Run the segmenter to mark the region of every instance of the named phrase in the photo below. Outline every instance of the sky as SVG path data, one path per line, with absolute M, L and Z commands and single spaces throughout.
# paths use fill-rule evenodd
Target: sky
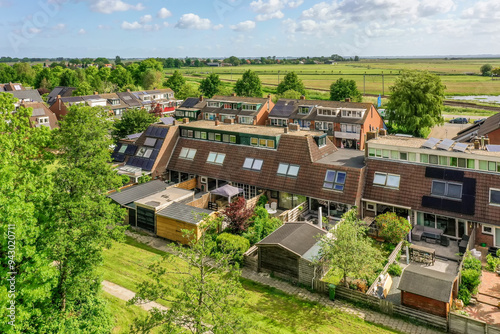
M 0 0 L 0 56 L 23 57 L 104 57 L 113 58 L 117 55 L 123 58 L 174 57 L 268 57 L 328 56 L 334 54 L 345 56 L 430 56 L 500 54 L 500 0 L 475 1 L 471 0 L 343 0 L 327 1 L 305 0 L 11 0 Z

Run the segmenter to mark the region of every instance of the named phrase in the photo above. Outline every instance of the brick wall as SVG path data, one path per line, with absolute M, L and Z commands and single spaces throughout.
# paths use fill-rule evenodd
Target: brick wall
M 360 145 L 361 145 L 360 149 L 363 150 L 365 147 L 364 138 L 364 134 L 369 131 L 370 131 L 370 124 L 373 130 L 377 128 L 382 129 L 383 127 L 383 120 L 373 105 L 372 105 L 370 109 L 370 110 L 366 111 L 369 113 L 366 118 L 361 130 L 361 141 Z
M 484 234 L 482 233 L 482 229 L 480 224 L 478 224 L 476 228 L 476 245 L 478 245 L 482 243 L 486 243 L 488 247 L 493 246 L 494 244 L 493 235 L 488 234 Z

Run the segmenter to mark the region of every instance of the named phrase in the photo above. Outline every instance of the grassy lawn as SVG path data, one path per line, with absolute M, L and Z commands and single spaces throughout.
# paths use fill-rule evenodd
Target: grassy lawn
M 442 114 L 447 115 L 454 115 L 475 116 L 483 116 L 488 117 L 493 115 L 497 113 L 498 112 L 479 109 L 469 108 L 462 108 L 458 107 L 444 106 L 444 110 L 443 110 Z
M 275 289 L 264 286 L 242 278 L 242 284 L 246 292 L 246 305 L 239 311 L 252 325 L 250 333 L 353 333 L 394 333 L 393 331 L 365 322 L 357 317 L 346 314 L 334 309 L 325 307 L 316 303 L 304 301 Z M 150 247 L 139 243 L 128 237 L 125 244 L 115 243 L 112 248 L 104 253 L 104 264 L 102 268 L 103 278 L 132 290 L 136 290 L 136 283 L 147 279 L 147 266 L 160 258 L 161 252 Z M 137 312 L 122 309 L 128 307 L 116 300 L 111 302 L 114 313 L 119 312 L 116 316 L 118 329 L 115 333 L 127 333 L 119 331 L 128 326 Z M 172 266 L 184 266 L 183 261 L 173 256 Z

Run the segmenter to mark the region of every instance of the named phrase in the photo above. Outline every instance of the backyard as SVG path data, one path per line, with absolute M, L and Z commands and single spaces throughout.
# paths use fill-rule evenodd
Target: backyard
M 305 301 L 272 288 L 264 286 L 242 278 L 241 282 L 246 292 L 246 306 L 239 311 L 253 326 L 249 329 L 249 333 L 297 333 L 301 332 L 316 333 L 393 333 L 393 331 L 368 323 L 354 316 L 314 303 Z M 161 256 L 163 252 L 139 243 L 128 236 L 125 243 L 114 243 L 112 248 L 104 252 L 104 264 L 101 270 L 104 279 L 134 291 L 137 283 L 148 278 L 147 273 L 147 267 Z M 138 314 L 145 314 L 145 311 L 137 310 L 137 306 L 131 307 L 109 295 L 105 294 L 105 298 L 110 302 L 111 309 L 115 315 L 116 326 L 115 333 L 128 333 L 127 327 L 132 323 L 132 318 Z M 185 265 L 183 261 L 175 257 L 170 265 L 181 266 Z M 169 306 L 166 302 L 159 303 Z M 164 282 L 168 282 L 167 277 Z

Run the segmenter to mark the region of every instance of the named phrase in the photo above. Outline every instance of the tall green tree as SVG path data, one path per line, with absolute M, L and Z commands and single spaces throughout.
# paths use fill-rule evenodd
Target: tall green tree
M 200 95 L 200 92 L 198 86 L 194 84 L 190 83 L 185 83 L 185 84 L 181 86 L 180 91 L 176 92 L 175 97 L 178 99 L 183 100 L 189 97 L 196 97 Z
M 427 133 L 429 129 L 438 124 L 443 124 L 442 112 L 446 86 L 442 84 L 441 79 L 436 75 L 425 71 L 421 72 L 417 71 L 406 71 L 396 79 L 394 86 L 390 87 L 391 94 L 386 107 L 386 114 L 388 117 L 389 125 L 396 124 L 399 130 L 417 136 L 422 136 Z
M 363 223 L 357 217 L 357 210 L 354 208 L 344 214 L 341 221 L 336 225 L 334 229 L 330 230 L 331 236 L 327 235 L 322 236 L 320 240 L 320 254 L 331 266 L 340 270 L 342 274 L 344 284 L 348 286 L 347 277 L 356 278 L 367 278 L 373 276 L 382 259 L 379 251 L 371 245 L 369 239 L 366 235 L 366 228 Z
M 4 83 L 13 82 L 15 81 L 16 77 L 16 73 L 14 69 L 10 66 L 6 64 L 2 63 L 0 63 L 0 82 Z
M 46 88 L 51 89 L 57 85 L 60 79 L 56 77 L 53 72 L 51 68 L 44 68 L 36 75 L 34 83 L 35 88 Z M 41 84 L 44 83 L 44 85 Z
M 176 70 L 169 78 L 165 81 L 164 86 L 171 88 L 175 93 L 178 93 L 183 85 L 186 83 L 186 80 L 179 71 Z
M 221 84 L 221 82 L 218 75 L 214 73 L 213 73 L 209 75 L 209 76 L 202 80 L 199 88 L 203 95 L 209 98 L 213 97 L 217 92 L 218 91 Z
M 262 97 L 262 87 L 260 79 L 256 73 L 248 69 L 243 75 L 241 79 L 237 80 L 235 87 L 235 91 L 238 96 L 255 97 Z
M 300 93 L 300 92 L 293 90 L 287 90 L 278 96 L 278 98 L 291 99 L 300 99 L 300 98 L 303 94 Z
M 485 64 L 481 66 L 480 71 L 483 76 L 491 76 L 492 69 L 493 69 L 492 65 L 489 64 Z
M 145 70 L 151 69 L 161 72 L 163 71 L 163 63 L 153 58 L 149 58 L 140 62 L 139 67 L 140 72 L 143 73 L 147 71 Z
M 133 80 L 132 76 L 129 71 L 126 70 L 123 66 L 119 65 L 116 66 L 116 67 L 111 73 L 109 80 L 120 88 L 124 87 L 130 84 L 133 84 Z
M 357 88 L 356 82 L 353 80 L 348 80 L 341 78 L 335 82 L 331 84 L 330 89 L 330 100 L 335 101 L 343 101 L 347 98 L 349 98 L 354 102 L 360 102 L 362 98 L 361 94 Z
M 145 90 L 161 87 L 163 75 L 162 72 L 152 69 L 147 69 L 143 76 L 142 85 Z
M 238 310 L 242 306 L 244 298 L 244 291 L 239 280 L 240 272 L 232 263 L 232 254 L 224 254 L 217 252 L 217 246 L 214 238 L 210 233 L 217 228 L 220 221 L 205 217 L 206 223 L 201 223 L 202 236 L 197 242 L 192 231 L 182 230 L 185 236 L 191 238 L 190 247 L 172 246 L 175 253 L 180 255 L 183 260 L 183 264 L 179 266 L 179 259 L 171 254 L 167 254 L 159 261 L 149 267 L 151 279 L 138 284 L 138 292 L 130 303 L 142 303 L 148 301 L 165 300 L 171 302 L 171 307 L 167 310 L 152 309 L 145 320 L 136 319 L 134 326 L 134 332 L 146 333 L 159 326 L 164 333 L 177 333 L 186 328 L 192 333 L 245 333 L 248 327 Z
M 61 75 L 60 82 L 60 86 L 77 87 L 79 84 L 79 82 L 75 71 L 70 69 L 65 69 Z
M 35 71 L 33 70 L 29 63 L 23 62 L 19 63 L 15 63 L 13 66 L 14 71 L 15 69 L 16 75 L 16 81 L 20 82 L 26 85 L 30 86 L 34 84 L 34 80 L 36 75 Z
M 299 92 L 303 95 L 305 95 L 305 89 L 304 85 L 302 81 L 297 75 L 295 72 L 290 72 L 285 75 L 285 76 L 282 82 L 279 83 L 277 89 L 277 94 L 279 94 L 280 95 L 289 90 L 293 90 Z
M 94 91 L 92 86 L 87 82 L 83 82 L 78 85 L 76 90 L 74 90 L 72 94 L 73 96 L 77 96 L 92 95 Z
M 153 114 L 148 113 L 148 111 L 144 109 L 132 109 L 124 112 L 122 118 L 114 123 L 114 127 L 112 131 L 112 136 L 114 139 L 116 141 L 128 135 L 145 131 L 150 125 L 158 121 L 157 117 Z

